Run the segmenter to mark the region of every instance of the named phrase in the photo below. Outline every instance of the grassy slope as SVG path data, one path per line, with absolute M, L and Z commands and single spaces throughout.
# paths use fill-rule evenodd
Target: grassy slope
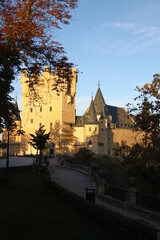
M 56 240 L 67 239 L 71 240 L 74 239 L 78 240 L 81 239 L 85 240 L 86 239 L 100 239 L 115 240 L 120 238 L 118 234 L 109 232 L 106 228 L 102 227 L 94 222 L 90 219 L 76 211 L 70 206 L 61 202 L 47 186 L 43 178 L 43 175 L 33 175 L 32 168 L 30 167 L 23 168 L 18 168 L 10 170 L 10 179 L 8 183 L 0 186 L 0 239 L 2 240 L 6 239 L 27 240 L 35 239 L 33 240 L 47 240 L 52 239 Z M 122 239 L 125 239 L 123 235 Z

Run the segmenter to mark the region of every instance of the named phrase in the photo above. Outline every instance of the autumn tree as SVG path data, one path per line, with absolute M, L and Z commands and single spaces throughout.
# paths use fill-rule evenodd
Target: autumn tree
M 55 41 L 55 30 L 61 28 L 62 24 L 68 24 L 71 18 L 71 13 L 69 12 L 77 6 L 77 0 L 4 0 L 0 0 L 0 73 L 0 85 L 1 89 L 0 100 L 0 118 L 1 130 L 4 123 L 5 116 L 2 110 L 7 103 L 12 101 L 10 94 L 14 89 L 12 84 L 20 71 L 26 70 L 29 77 L 29 81 L 28 84 L 30 91 L 34 92 L 34 88 L 39 82 L 38 78 L 43 66 L 49 66 L 51 70 L 55 70 L 56 66 L 62 67 L 67 66 L 68 70 L 72 65 L 68 61 L 61 43 Z
M 139 112 L 136 114 L 135 123 L 136 121 L 135 129 L 143 131 L 145 133 L 144 138 L 143 140 L 145 144 L 147 144 L 151 145 L 156 148 L 160 145 L 160 75 L 155 73 L 153 81 L 149 84 L 145 83 L 144 87 L 140 88 L 137 87 L 138 92 L 140 92 L 140 96 L 139 96 L 134 100 L 140 100 L 140 103 L 137 103 L 137 105 L 135 108 L 131 109 L 131 112 Z
M 160 76 L 159 74 L 155 74 L 152 82 L 149 84 L 146 83 L 142 88 L 137 87 L 137 89 L 140 94 L 139 96 L 134 99 L 139 102 L 137 102 L 136 106 L 131 106 L 130 108 L 130 112 L 135 114 L 135 130 L 138 131 L 143 132 L 144 136 L 142 140 L 143 145 L 146 150 L 146 154 L 145 158 L 148 159 L 149 156 L 150 158 L 150 163 L 156 164 L 160 165 L 160 157 L 159 159 L 160 153 Z
M 123 163 L 127 168 L 132 175 L 136 176 L 140 179 L 143 184 L 143 180 L 147 181 L 149 186 L 149 182 L 160 188 L 160 183 L 159 179 L 160 173 L 160 74 L 155 74 L 151 83 L 147 83 L 141 88 L 137 87 L 139 95 L 135 99 L 136 104 L 129 104 L 129 112 L 134 115 L 135 119 L 134 131 L 137 131 L 137 134 L 143 133 L 143 137 L 141 142 L 133 144 L 132 146 L 127 146 L 127 143 L 123 143 L 117 147 L 116 151 L 116 155 L 123 157 Z

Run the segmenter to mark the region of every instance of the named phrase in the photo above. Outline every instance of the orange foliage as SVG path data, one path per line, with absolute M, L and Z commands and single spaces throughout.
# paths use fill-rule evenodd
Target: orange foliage
M 28 57 L 32 58 L 33 62 L 37 64 L 39 63 L 39 57 L 41 62 L 43 61 L 48 62 L 46 60 L 53 62 L 53 55 L 48 54 L 48 50 L 58 54 L 63 52 L 62 46 L 54 41 L 54 32 L 55 28 L 61 28 L 61 24 L 68 24 L 71 17 L 70 10 L 76 8 L 78 0 L 17 0 L 0 0 L 0 11 L 1 15 L 0 26 L 0 44 L 12 51 L 16 50 L 21 53 L 21 62 L 28 68 L 31 59 L 28 59 Z
M 55 42 L 55 37 L 54 35 L 55 29 L 60 28 L 62 24 L 68 24 L 71 17 L 70 11 L 76 7 L 78 0 L 0 0 L 0 88 L 1 92 L 0 97 L 0 132 L 4 126 L 4 120 L 8 122 L 8 110 L 12 101 L 10 94 L 14 90 L 12 83 L 17 73 L 27 69 L 29 80 L 28 85 L 31 92 L 34 92 L 35 87 L 38 83 L 38 76 L 44 66 L 49 66 L 51 70 L 55 70 L 56 66 L 63 66 L 66 64 L 69 68 L 73 65 L 67 62 L 67 57 L 64 57 L 64 50 L 60 43 Z

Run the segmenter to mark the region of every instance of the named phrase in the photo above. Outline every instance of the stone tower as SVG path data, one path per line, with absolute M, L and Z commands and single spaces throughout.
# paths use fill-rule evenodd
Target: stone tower
M 38 81 L 38 85 L 35 89 L 35 95 L 31 94 L 28 87 L 29 79 L 26 72 L 23 72 L 21 77 L 22 91 L 22 112 L 21 117 L 23 130 L 26 132 L 22 139 L 23 145 L 24 143 L 26 147 L 24 152 L 28 154 L 33 154 L 36 152 L 28 142 L 30 138 L 29 134 L 34 132 L 44 125 L 46 132 L 50 132 L 50 137 L 49 150 L 51 155 L 54 154 L 54 149 L 56 146 L 57 151 L 61 152 L 69 151 L 70 146 L 72 142 L 73 134 L 73 126 L 75 122 L 75 96 L 76 92 L 77 72 L 77 68 L 72 68 L 71 76 L 71 80 L 72 81 L 68 82 L 64 79 L 58 84 L 56 90 L 53 84 L 58 82 L 58 77 L 56 73 L 51 73 L 49 68 L 44 68 L 43 74 L 39 77 Z M 59 88 L 59 92 L 55 91 Z

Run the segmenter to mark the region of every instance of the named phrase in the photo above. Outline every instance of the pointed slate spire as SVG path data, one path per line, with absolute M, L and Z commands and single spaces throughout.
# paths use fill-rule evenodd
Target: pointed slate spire
M 20 115 L 19 107 L 18 106 L 17 98 L 16 96 L 15 107 L 15 112 L 14 119 L 17 120 L 21 120 Z
M 101 113 L 100 119 L 106 119 L 108 114 L 108 110 L 106 105 Z
M 97 122 L 96 113 L 94 104 L 93 97 L 91 97 L 91 103 L 89 109 L 89 110 L 86 115 L 87 118 L 86 121 L 87 124 L 96 124 Z
M 97 114 L 101 114 L 103 112 L 106 105 L 105 101 L 102 94 L 100 87 L 100 83 L 98 84 L 98 88 L 94 101 L 95 109 Z

